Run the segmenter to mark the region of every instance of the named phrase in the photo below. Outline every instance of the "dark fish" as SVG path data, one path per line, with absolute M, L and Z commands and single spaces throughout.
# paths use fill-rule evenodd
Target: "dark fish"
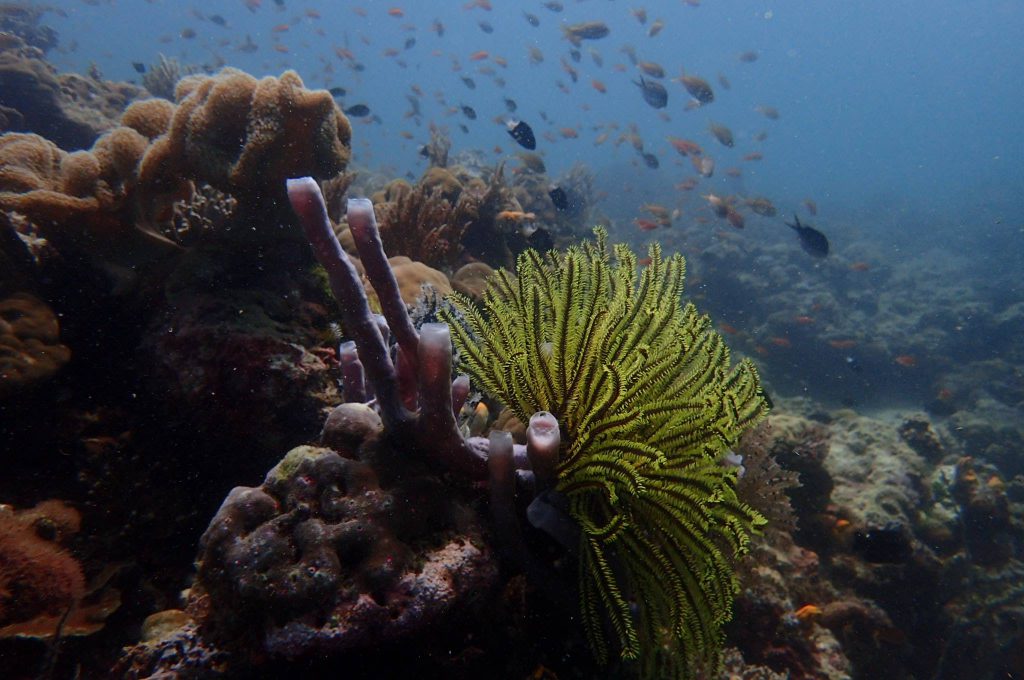
M 524 11 L 524 17 L 530 25 L 537 28 L 540 24 L 539 18 L 535 15 Z
M 653 108 L 663 108 L 667 106 L 668 93 L 664 86 L 654 81 L 649 81 L 641 77 L 640 82 L 632 81 L 641 88 L 644 100 Z
M 460 123 L 458 126 L 460 129 L 464 134 L 468 134 L 470 132 L 469 131 L 468 127 L 464 124 Z
M 654 154 L 649 152 L 646 152 L 641 154 L 644 161 L 648 168 L 655 169 L 659 168 L 660 164 L 658 158 Z
M 279 7 L 284 8 L 285 4 L 284 0 L 274 0 L 275 4 Z
M 482 31 L 488 34 L 492 34 L 494 30 L 493 26 L 489 22 L 485 21 L 481 21 L 477 23 Z
M 465 116 L 471 120 L 475 120 L 477 117 L 477 113 L 472 107 L 465 105 L 460 106 L 462 112 Z
M 726 126 L 712 122 L 709 125 L 709 130 L 718 141 L 725 146 L 730 148 L 734 146 L 734 139 L 732 131 Z
M 466 76 L 462 76 L 461 79 L 464 84 L 470 89 L 476 89 L 476 84 L 474 80 L 470 77 Z
M 707 104 L 714 101 L 714 95 L 713 90 L 707 81 L 697 76 L 682 75 L 680 80 L 690 95 L 703 104 Z
M 416 45 L 416 38 L 410 37 L 405 40 L 404 45 L 404 50 L 408 50 Z
M 250 35 L 247 34 L 245 42 L 241 44 L 236 48 L 243 53 L 252 53 L 258 51 L 259 47 L 252 39 Z
M 530 126 L 526 123 L 522 121 L 509 120 L 506 124 L 508 132 L 513 139 L 523 147 L 529 150 L 534 150 L 536 147 L 536 141 L 534 133 Z
M 208 19 L 212 22 L 222 27 L 226 27 L 227 23 L 224 17 L 218 14 L 209 15 Z
M 590 21 L 571 25 L 563 26 L 563 34 L 573 45 L 578 47 L 582 40 L 593 40 L 603 38 L 610 34 L 610 30 L 604 22 L 594 21 Z
M 140 74 L 146 74 L 146 67 L 144 63 L 138 62 L 132 62 L 132 65 L 135 71 Z
M 561 2 L 554 1 L 544 2 L 544 7 L 553 12 L 561 12 L 564 8 Z
M 811 256 L 819 258 L 823 258 L 827 256 L 829 252 L 829 242 L 826 236 L 821 232 L 816 229 L 802 224 L 797 216 L 794 214 L 794 223 L 787 223 L 785 224 L 796 231 L 799 238 L 802 249 Z
M 517 109 L 517 103 L 513 99 L 505 97 L 504 101 L 506 108 L 509 112 L 515 112 Z
M 570 50 L 570 55 L 572 59 L 575 63 L 580 63 L 581 59 L 581 55 L 580 51 L 576 49 Z
M 560 211 L 565 211 L 569 209 L 569 199 L 564 189 L 553 184 L 548 193 L 551 200 L 556 209 Z
M 347 92 L 345 88 L 338 86 L 334 86 L 336 87 L 332 87 L 328 90 L 331 95 L 336 98 L 346 96 Z
M 359 118 L 369 115 L 370 111 L 369 107 L 364 104 L 357 104 L 346 108 L 342 111 L 348 116 Z

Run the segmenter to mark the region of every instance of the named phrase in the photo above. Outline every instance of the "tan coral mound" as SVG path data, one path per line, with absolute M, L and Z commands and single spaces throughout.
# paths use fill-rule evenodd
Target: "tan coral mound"
M 397 256 L 388 259 L 392 270 L 398 282 L 402 299 L 406 305 L 412 306 L 422 294 L 422 289 L 425 284 L 430 284 L 440 295 L 449 295 L 452 291 L 451 284 L 445 274 L 420 262 L 414 261 L 404 256 Z M 368 282 L 364 281 L 368 295 L 373 303 L 377 302 L 376 294 Z
M 176 93 L 179 103 L 166 134 L 157 139 L 143 160 L 139 178 L 148 185 L 172 187 L 183 177 L 198 179 L 229 193 L 246 193 L 255 197 L 271 197 L 283 191 L 284 179 L 306 174 L 321 179 L 334 176 L 344 169 L 350 156 L 351 127 L 328 91 L 307 91 L 300 77 L 294 71 L 287 71 L 278 78 L 266 77 L 260 80 L 238 70 L 227 68 L 215 76 L 191 76 L 179 82 Z
M 0 301 L 0 398 L 4 398 L 24 387 L 53 376 L 70 358 L 70 349 L 60 343 L 58 318 L 44 302 L 27 293 L 16 293 Z

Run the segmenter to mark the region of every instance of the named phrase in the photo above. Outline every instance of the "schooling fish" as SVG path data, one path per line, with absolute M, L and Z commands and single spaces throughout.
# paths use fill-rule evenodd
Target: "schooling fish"
M 504 101 L 506 108 L 510 113 L 517 111 L 517 103 L 513 99 L 505 97 Z
M 647 152 L 641 154 L 643 159 L 646 166 L 652 169 L 658 169 L 660 164 L 658 158 L 654 154 Z
M 714 101 L 714 93 L 709 83 L 704 79 L 697 76 L 687 75 L 683 75 L 678 79 L 684 86 L 690 95 L 702 104 L 708 104 Z
M 513 139 L 523 147 L 529 150 L 534 150 L 536 147 L 536 142 L 534 132 L 528 124 L 522 121 L 508 120 L 506 124 L 508 132 Z
M 346 108 L 342 111 L 348 116 L 359 118 L 369 115 L 370 111 L 369 107 L 364 104 L 357 104 Z
M 476 120 L 477 114 L 475 110 L 471 107 L 467 105 L 461 105 L 460 107 L 462 112 L 465 116 L 471 120 Z
M 644 100 L 652 107 L 657 109 L 666 107 L 668 97 L 667 90 L 658 82 L 646 80 L 641 75 L 640 82 L 632 81 L 641 89 Z
M 132 65 L 135 71 L 140 74 L 146 74 L 146 67 L 144 63 L 138 62 L 132 62 Z
M 803 225 L 794 213 L 794 223 L 784 223 L 788 226 L 795 230 L 799 238 L 802 249 L 811 256 L 819 258 L 823 258 L 827 256 L 829 252 L 829 242 L 826 236 L 821 232 L 811 227 Z
M 347 92 L 345 88 L 338 86 L 334 86 L 336 87 L 332 87 L 328 90 L 331 95 L 336 98 L 345 96 Z

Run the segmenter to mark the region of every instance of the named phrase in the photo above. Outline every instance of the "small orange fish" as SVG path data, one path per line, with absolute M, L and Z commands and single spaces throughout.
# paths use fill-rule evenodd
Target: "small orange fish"
M 793 613 L 795 617 L 802 622 L 808 621 L 814 617 L 822 615 L 822 610 L 817 605 L 809 604 L 800 608 Z
M 656 229 L 660 226 L 658 222 L 652 220 L 640 218 L 634 218 L 633 223 L 642 231 L 651 231 Z
M 652 263 L 652 259 L 649 257 L 638 258 L 638 265 L 643 266 L 648 266 Z
M 523 221 L 527 221 L 536 219 L 536 214 L 529 212 L 506 210 L 498 213 L 495 219 L 500 220 Z
M 559 130 L 560 135 L 564 138 L 570 139 L 574 139 L 578 137 L 578 132 L 574 128 L 564 127 Z
M 280 53 L 288 53 L 290 50 L 286 45 L 278 43 L 273 46 L 274 50 Z
M 591 83 L 592 87 L 598 92 L 603 94 L 607 92 L 607 89 L 604 83 L 600 80 L 594 79 Z
M 290 24 L 284 23 L 276 25 L 272 28 L 272 32 L 277 33 L 286 32 L 290 30 Z
M 469 61 L 480 61 L 485 60 L 491 55 L 485 50 L 480 50 L 473 53 L 469 56 Z
M 788 338 L 775 336 L 769 338 L 769 341 L 772 345 L 783 348 L 790 348 L 792 345 L 791 341 Z
M 943 402 L 951 400 L 953 396 L 953 392 L 950 388 L 942 387 L 935 396 L 938 400 Z
M 833 529 L 837 531 L 841 531 L 846 529 L 851 526 L 851 522 L 846 519 L 841 518 L 837 519 L 833 527 Z
M 387 11 L 387 15 L 398 18 L 404 17 L 404 11 L 400 8 L 392 8 Z
M 917 366 L 917 358 L 913 355 L 905 354 L 903 355 L 899 355 L 894 358 L 894 362 L 904 368 L 912 368 Z
M 871 267 L 869 263 L 861 261 L 859 261 L 851 264 L 848 268 L 852 271 L 859 272 L 864 272 L 869 271 Z
M 739 334 L 739 329 L 732 325 L 723 321 L 718 324 L 719 329 L 724 333 L 731 335 Z
M 759 161 L 763 159 L 763 154 L 760 152 L 753 152 L 744 156 L 742 160 L 747 161 Z
M 308 7 L 305 11 L 305 16 L 311 19 L 321 19 L 321 15 L 319 11 Z
M 857 344 L 857 341 L 852 339 L 835 339 L 829 341 L 829 345 L 834 348 L 842 350 L 854 348 Z
M 799 315 L 794 317 L 794 322 L 799 325 L 809 325 L 814 324 L 815 321 L 814 318 L 808 315 Z

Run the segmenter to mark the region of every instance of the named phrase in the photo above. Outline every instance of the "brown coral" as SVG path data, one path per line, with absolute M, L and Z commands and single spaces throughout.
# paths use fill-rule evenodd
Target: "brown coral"
M 447 277 L 443 273 L 420 262 L 414 261 L 404 256 L 396 256 L 389 259 L 389 263 L 398 282 L 402 299 L 409 306 L 413 305 L 422 294 L 423 285 L 431 285 L 440 295 L 447 295 L 452 292 L 452 288 Z M 366 284 L 368 294 L 372 300 L 376 300 L 376 295 L 368 282 Z
M 460 188 L 454 194 L 454 198 L 446 197 L 442 186 L 430 181 L 426 175 L 416 187 L 406 191 L 389 191 L 395 196 L 390 202 L 378 204 L 377 209 L 381 225 L 381 237 L 386 252 L 404 255 L 416 260 L 440 267 L 454 267 L 462 257 L 461 239 L 466 229 L 475 217 L 473 200 L 460 200 L 461 186 L 446 170 L 435 168 L 427 174 L 435 170 L 446 174 Z
M 7 506 L 0 506 L 0 635 L 15 624 L 27 622 L 39 617 L 60 615 L 85 595 L 85 582 L 79 563 L 56 543 L 41 536 L 51 532 L 46 524 L 51 514 L 57 515 L 55 524 L 69 530 L 77 528 L 77 513 L 60 502 L 50 501 L 28 511 L 15 512 Z
M 4 398 L 27 386 L 45 379 L 56 373 L 70 358 L 70 349 L 60 343 L 57 317 L 44 302 L 27 293 L 16 293 L 0 301 L 0 398 Z
M 167 190 L 177 186 L 183 177 L 198 179 L 229 193 L 244 194 L 256 202 L 268 201 L 281 194 L 285 178 L 309 174 L 321 179 L 333 176 L 343 170 L 349 159 L 350 125 L 328 92 L 306 90 L 300 77 L 292 71 L 285 72 L 280 78 L 268 77 L 259 80 L 238 70 L 227 68 L 215 76 L 191 76 L 179 82 L 176 92 L 179 102 L 167 133 L 157 139 L 144 158 L 140 168 L 140 179 L 146 185 Z

